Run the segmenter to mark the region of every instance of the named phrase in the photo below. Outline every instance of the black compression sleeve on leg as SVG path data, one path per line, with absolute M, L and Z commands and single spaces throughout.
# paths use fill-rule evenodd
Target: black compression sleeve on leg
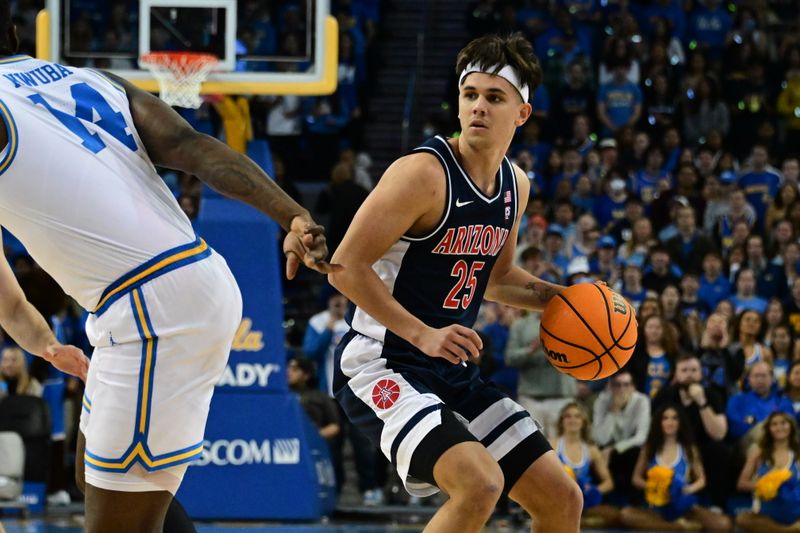
M 192 521 L 188 516 L 184 508 L 176 498 L 173 498 L 167 511 L 164 523 L 163 533 L 196 533 L 197 532 Z

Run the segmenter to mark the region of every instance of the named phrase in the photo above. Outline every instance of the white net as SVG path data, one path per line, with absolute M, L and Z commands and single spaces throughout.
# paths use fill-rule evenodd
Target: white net
M 172 106 L 197 109 L 201 106 L 203 101 L 200 95 L 201 86 L 219 60 L 214 55 L 186 52 L 152 52 L 141 56 L 140 61 L 140 66 L 151 71 L 159 84 L 160 90 L 160 97 L 163 101 Z

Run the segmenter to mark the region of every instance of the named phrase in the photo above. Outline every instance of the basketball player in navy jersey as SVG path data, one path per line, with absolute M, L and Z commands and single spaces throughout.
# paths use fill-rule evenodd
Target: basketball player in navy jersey
M 349 418 L 376 443 L 395 466 L 409 493 L 423 497 L 442 490 L 450 497 L 427 525 L 425 532 L 478 532 L 489 519 L 503 491 L 533 515 L 533 532 L 571 533 L 578 532 L 583 498 L 577 485 L 568 477 L 542 433 L 526 411 L 493 386 L 482 381 L 473 361 L 483 346 L 472 326 L 483 298 L 526 309 L 540 310 L 564 288 L 542 281 L 512 264 L 519 224 L 528 199 L 529 179 L 505 157 L 516 128 L 524 124 L 532 112 L 527 98 L 541 81 L 541 69 L 529 42 L 518 33 L 507 37 L 488 36 L 472 41 L 458 54 L 460 137 L 449 139 L 436 136 L 391 166 L 356 215 L 333 259 L 345 269 L 329 275 L 330 282 L 356 304 L 350 330 L 338 347 L 334 392 Z

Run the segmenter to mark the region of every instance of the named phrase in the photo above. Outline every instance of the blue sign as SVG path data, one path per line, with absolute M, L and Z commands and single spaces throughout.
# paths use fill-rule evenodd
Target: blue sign
M 315 520 L 332 512 L 336 501 L 336 482 L 327 444 L 307 417 L 294 394 L 236 394 L 217 392 L 212 400 L 203 455 L 188 470 L 178 496 L 190 515 L 196 519 Z
M 28 511 L 34 514 L 43 513 L 45 509 L 46 491 L 46 485 L 44 482 L 28 481 L 23 481 L 23 485 L 22 492 L 18 498 L 19 501 L 27 504 Z
M 204 198 L 201 211 L 201 216 L 196 225 L 197 233 L 225 258 L 237 281 L 243 296 L 243 319 L 235 336 L 228 365 L 218 385 L 218 390 L 256 390 L 274 392 L 288 390 L 285 375 L 285 359 L 281 279 L 283 275 L 279 259 L 278 226 L 255 209 L 239 202 L 221 198 Z

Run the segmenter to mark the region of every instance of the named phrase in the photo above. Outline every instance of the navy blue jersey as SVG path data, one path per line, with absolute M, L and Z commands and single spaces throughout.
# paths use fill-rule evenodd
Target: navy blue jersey
M 485 196 L 458 162 L 448 142 L 443 137 L 434 137 L 413 151 L 417 153 L 430 153 L 438 159 L 443 167 L 447 186 L 446 199 L 442 218 L 431 232 L 423 236 L 404 235 L 372 266 L 392 295 L 408 311 L 431 327 L 439 328 L 454 324 L 470 327 L 474 324 L 493 266 L 508 238 L 517 216 L 518 204 L 517 184 L 514 169 L 505 157 L 496 175 L 496 185 L 493 197 Z M 360 308 L 356 308 L 352 321 L 353 330 L 388 344 L 408 345 Z

